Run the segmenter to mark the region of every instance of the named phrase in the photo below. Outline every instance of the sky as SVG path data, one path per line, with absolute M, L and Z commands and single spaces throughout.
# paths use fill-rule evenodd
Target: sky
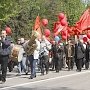
M 83 3 L 88 4 L 88 3 L 90 0 L 82 0 Z

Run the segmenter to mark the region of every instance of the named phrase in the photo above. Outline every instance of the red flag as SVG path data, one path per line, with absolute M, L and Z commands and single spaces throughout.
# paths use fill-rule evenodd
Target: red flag
M 41 23 L 40 18 L 41 17 L 37 16 L 35 21 L 34 30 L 36 30 L 39 34 L 38 38 L 40 39 L 42 35 L 41 28 Z
M 80 19 L 76 24 L 76 28 L 80 30 L 78 31 L 81 31 L 86 30 L 89 26 L 90 28 L 90 9 L 87 9 L 83 14 Z
M 54 28 L 53 29 L 54 33 L 60 33 L 60 32 L 64 27 L 64 25 L 63 27 L 59 21 L 58 21 L 54 23 Z
M 41 25 L 40 18 L 41 17 L 37 16 L 35 21 L 34 30 L 37 30 L 40 26 Z

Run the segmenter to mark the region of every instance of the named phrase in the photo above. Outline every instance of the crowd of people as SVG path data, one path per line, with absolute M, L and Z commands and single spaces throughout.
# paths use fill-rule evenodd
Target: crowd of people
M 3 82 L 7 81 L 6 80 L 7 68 L 8 66 L 10 73 L 13 69 L 13 66 L 16 65 L 17 65 L 18 73 L 17 75 L 21 76 L 22 75 L 22 71 L 24 71 L 26 75 L 29 73 L 28 66 L 30 69 L 30 79 L 36 78 L 36 66 L 37 66 L 41 73 L 41 75 L 48 74 L 49 72 L 49 70 L 55 70 L 57 73 L 64 68 L 67 68 L 68 71 L 73 70 L 74 65 L 76 65 L 76 71 L 81 72 L 81 71 L 85 64 L 85 68 L 86 70 L 89 69 L 90 51 L 90 41 L 89 41 L 86 43 L 85 43 L 80 39 L 77 40 L 77 42 L 71 39 L 65 44 L 62 42 L 59 43 L 55 41 L 53 41 L 52 45 L 43 35 L 41 39 L 37 38 L 35 40 L 36 44 L 35 42 L 36 48 L 35 47 L 34 52 L 28 56 L 25 50 L 26 46 L 28 42 L 23 38 L 19 38 L 16 44 L 20 46 L 20 49 L 18 55 L 17 61 L 12 60 L 10 57 L 12 49 L 15 45 L 12 41 L 10 35 L 9 37 L 6 33 L 6 31 L 2 31 L 0 39 L 0 55 L 1 71 L 2 71 L 0 75 L 0 80 Z

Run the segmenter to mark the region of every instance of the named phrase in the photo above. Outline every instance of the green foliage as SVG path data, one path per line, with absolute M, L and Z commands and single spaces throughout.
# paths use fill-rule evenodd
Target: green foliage
M 70 25 L 74 25 L 78 20 L 80 17 L 82 13 L 85 9 L 85 5 L 79 0 L 68 0 L 66 1 L 68 2 L 64 2 L 65 7 L 64 5 L 65 9 L 65 10 L 68 20 L 68 21 Z M 67 0 L 65 0 L 63 0 L 65 1 Z
M 0 21 L 5 21 L 9 19 L 10 17 L 15 16 L 16 16 L 17 12 L 18 14 L 19 8 L 18 9 L 19 6 L 17 1 L 19 0 L 0 0 Z M 16 4 L 16 2 L 17 2 L 17 3 Z
M 0 0 L 0 19 L 2 23 L 1 24 L 1 28 L 4 28 L 6 24 L 9 24 L 13 32 L 13 36 L 15 40 L 19 37 L 23 37 L 27 38 L 30 37 L 30 36 L 32 29 L 33 26 L 35 21 L 36 16 L 38 15 L 42 18 L 47 18 L 49 21 L 49 25 L 45 28 L 49 28 L 51 31 L 53 27 L 53 23 L 59 19 L 57 17 L 59 12 L 64 12 L 67 16 L 69 24 L 70 25 L 74 25 L 78 20 L 82 13 L 86 8 L 84 3 L 82 3 L 82 0 Z

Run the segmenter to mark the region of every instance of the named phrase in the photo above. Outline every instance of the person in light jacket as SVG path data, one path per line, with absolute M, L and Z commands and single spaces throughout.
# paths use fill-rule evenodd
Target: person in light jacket
M 18 72 L 17 76 L 21 76 L 22 72 L 22 69 L 25 73 L 26 74 L 27 74 L 26 65 L 26 55 L 23 45 L 25 42 L 24 38 L 21 38 L 20 41 L 20 46 L 21 46 L 18 56 Z

